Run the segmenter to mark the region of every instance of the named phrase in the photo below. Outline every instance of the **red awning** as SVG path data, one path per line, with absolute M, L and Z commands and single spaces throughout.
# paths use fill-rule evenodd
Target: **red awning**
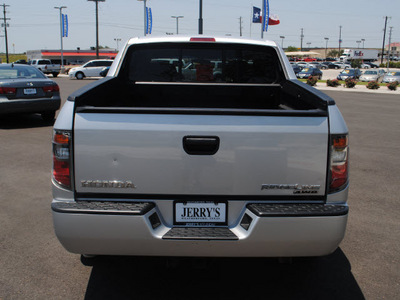
M 96 55 L 96 53 L 90 52 L 85 52 L 79 51 L 81 52 L 63 52 L 63 56 L 65 57 L 68 56 L 91 56 L 95 57 Z M 41 52 L 41 55 L 44 56 L 56 56 L 60 57 L 61 56 L 61 52 Z M 99 52 L 99 56 L 102 57 L 116 57 L 117 53 L 109 53 Z

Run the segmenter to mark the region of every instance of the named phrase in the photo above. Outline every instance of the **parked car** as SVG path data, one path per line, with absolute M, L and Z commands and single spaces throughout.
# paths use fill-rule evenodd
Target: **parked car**
M 356 79 L 360 78 L 361 74 L 362 74 L 360 70 L 358 69 L 346 69 L 342 71 L 337 77 L 338 80 L 345 80 L 349 78 L 352 79 Z
M 302 61 L 309 62 L 316 61 L 316 58 L 306 57 L 302 59 L 304 60 Z
M 304 69 L 302 68 L 308 68 L 313 67 L 310 63 L 304 62 L 298 62 L 296 63 L 300 68 Z
M 379 66 L 371 62 L 365 62 L 363 63 L 368 65 L 372 68 L 379 68 Z
M 328 62 L 324 61 L 326 62 L 321 62 L 320 70 L 321 69 L 329 69 L 329 64 L 330 66 L 331 62 Z
M 107 76 L 108 70 L 109 72 L 110 67 L 104 67 L 100 73 L 100 76 L 104 77 Z
M 317 68 L 305 68 L 295 76 L 297 76 L 297 78 L 302 78 L 302 79 L 311 77 L 316 76 L 319 78 L 317 79 L 321 79 L 323 74 L 322 71 Z
M 360 81 L 366 82 L 375 81 L 381 82 L 385 74 L 385 72 L 381 69 L 377 70 L 368 70 L 363 73 L 361 77 L 360 75 Z
M 75 78 L 80 80 L 86 77 L 97 77 L 101 76 L 100 73 L 104 68 L 104 67 L 111 66 L 113 60 L 105 59 L 100 59 L 98 60 L 92 60 L 83 65 L 82 66 L 70 69 L 69 73 L 69 77 L 70 79 Z
M 16 61 L 15 60 L 14 64 L 27 64 L 27 61 L 23 59 L 20 59 Z
M 0 114 L 25 113 L 40 113 L 44 121 L 51 122 L 54 120 L 55 114 L 59 108 L 61 103 L 59 87 L 54 81 L 50 79 L 35 67 L 22 64 L 4 64 L 0 65 Z
M 391 71 L 391 72 L 386 73 L 382 80 L 382 82 L 387 83 L 395 82 L 396 81 L 400 83 L 400 72 L 395 72 Z
M 370 69 L 371 67 L 371 65 L 365 63 L 361 63 L 360 68 L 365 69 Z
M 311 66 L 316 68 L 321 69 L 324 67 L 322 63 L 318 62 L 310 62 L 310 64 Z
M 291 65 L 295 74 L 297 75 L 300 71 L 301 73 L 302 68 L 298 65 L 293 63 L 291 63 Z
M 351 65 L 347 63 L 337 62 L 332 62 L 332 64 L 328 65 L 329 69 L 346 69 L 351 68 Z

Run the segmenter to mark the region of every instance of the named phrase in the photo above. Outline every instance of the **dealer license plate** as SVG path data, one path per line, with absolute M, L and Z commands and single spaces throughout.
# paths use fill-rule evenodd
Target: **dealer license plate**
M 24 89 L 24 94 L 27 95 L 33 95 L 37 93 L 37 92 L 36 88 L 28 88 Z
M 224 202 L 175 202 L 175 223 L 178 224 L 194 223 L 203 224 L 226 224 L 227 218 L 227 204 Z

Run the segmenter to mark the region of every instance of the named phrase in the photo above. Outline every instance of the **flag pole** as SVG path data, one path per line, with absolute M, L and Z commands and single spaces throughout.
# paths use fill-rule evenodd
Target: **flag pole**
M 253 4 L 251 4 L 251 11 L 250 24 L 250 28 L 249 26 L 250 30 L 250 37 L 251 39 L 251 35 L 252 31 L 251 33 L 252 28 L 253 16 Z
M 265 18 L 265 8 L 264 6 L 265 0 L 262 0 L 262 5 L 261 3 L 262 11 L 262 15 L 261 30 L 261 39 L 263 39 L 264 24 Z

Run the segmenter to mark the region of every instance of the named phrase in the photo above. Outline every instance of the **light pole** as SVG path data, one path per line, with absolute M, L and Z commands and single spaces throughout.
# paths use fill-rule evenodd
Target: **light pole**
M 281 44 L 282 50 L 283 48 L 283 43 L 285 36 L 280 36 L 281 40 L 282 40 Z
M 199 25 L 198 31 L 199 35 L 203 34 L 203 26 L 202 9 L 203 5 L 202 4 L 202 0 L 199 0 L 199 19 L 198 23 L 199 21 L 198 27 Z
M 361 40 L 363 44 L 363 50 L 365 48 L 364 45 L 365 39 L 361 39 Z
M 327 57 L 327 47 L 329 38 L 327 37 L 324 38 L 326 42 L 325 55 L 325 60 Z
M 176 33 L 178 36 L 179 32 L 179 18 L 184 18 L 184 16 L 171 16 L 171 18 L 175 18 L 176 20 Z
M 300 50 L 303 51 L 303 41 L 304 37 L 303 30 L 305 29 L 301 28 L 301 33 L 300 37 L 301 41 Z
M 307 42 L 308 48 L 309 52 L 310 50 L 310 48 L 311 42 Z
M 60 21 L 60 31 L 61 49 L 61 68 L 62 70 L 64 66 L 63 57 L 63 30 L 62 13 L 62 9 L 67 8 L 66 6 L 62 6 L 58 7 L 54 7 L 55 9 L 59 9 Z
M 91 1 L 95 2 L 96 12 L 96 58 L 99 58 L 99 39 L 98 22 L 98 2 L 105 2 L 105 0 L 89 0 L 87 1 Z
M 360 45 L 361 41 L 356 41 L 357 45 L 358 50 L 360 47 Z
M 115 40 L 117 45 L 117 50 L 119 50 L 119 41 L 121 41 L 121 38 L 114 38 L 114 42 Z

